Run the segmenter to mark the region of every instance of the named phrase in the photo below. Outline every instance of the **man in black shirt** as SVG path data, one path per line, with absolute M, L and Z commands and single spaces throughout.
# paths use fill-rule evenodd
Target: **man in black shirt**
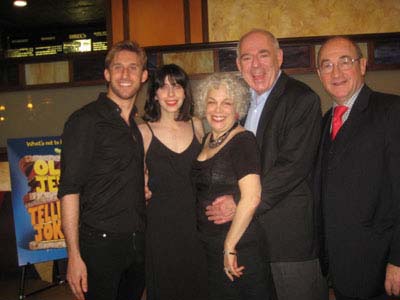
M 144 286 L 144 245 L 145 213 L 143 159 L 143 146 L 142 139 L 134 120 L 134 103 L 141 84 L 147 79 L 146 62 L 146 54 L 137 44 L 127 41 L 116 43 L 106 56 L 104 73 L 108 89 L 107 94 L 101 93 L 97 100 L 85 106 L 72 114 L 66 123 L 62 137 L 63 143 L 61 158 L 61 177 L 58 196 L 61 200 L 63 229 L 66 239 L 69 258 L 68 263 L 67 279 L 74 294 L 79 300 L 88 299 L 140 299 Z

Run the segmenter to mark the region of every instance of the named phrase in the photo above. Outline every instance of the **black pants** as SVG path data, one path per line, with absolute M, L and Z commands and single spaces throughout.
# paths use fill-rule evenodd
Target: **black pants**
M 295 262 L 276 262 L 270 263 L 272 275 L 277 295 L 277 299 L 282 300 L 291 300 L 295 296 L 296 300 L 328 300 L 328 288 L 327 283 L 321 272 L 319 261 L 317 258 L 312 260 Z
M 94 230 L 83 229 L 80 233 L 80 244 L 81 256 L 86 264 L 88 275 L 88 291 L 85 295 L 85 300 L 112 300 L 116 299 L 121 300 L 140 300 L 143 293 L 145 281 L 144 266 L 144 233 L 136 233 L 124 236 L 93 231 Z
M 203 243 L 206 252 L 210 300 L 269 300 L 273 291 L 271 277 L 268 265 L 263 257 L 262 257 L 258 243 L 250 243 L 237 247 L 238 253 L 238 266 L 244 266 L 243 275 L 239 278 L 235 277 L 233 282 L 227 277 L 224 271 L 223 256 L 223 240 L 218 242 L 208 240 Z
M 380 300 L 399 299 L 394 297 L 392 298 L 385 294 L 379 295 L 381 296 L 377 296 L 370 298 L 364 299 L 360 298 L 356 298 L 348 297 L 344 295 L 341 294 L 338 290 L 334 289 L 335 297 L 336 300 Z

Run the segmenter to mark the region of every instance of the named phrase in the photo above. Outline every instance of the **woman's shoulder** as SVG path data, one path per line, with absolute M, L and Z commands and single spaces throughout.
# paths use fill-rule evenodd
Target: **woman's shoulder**
M 203 139 L 205 135 L 204 132 L 204 127 L 202 122 L 201 119 L 200 119 L 196 117 L 192 117 L 193 126 L 194 128 L 194 132 L 199 142 L 201 142 Z
M 253 133 L 243 128 L 242 130 L 242 128 L 232 137 L 231 141 L 232 143 L 241 144 L 245 144 L 249 143 L 252 144 L 256 143 L 256 139 Z

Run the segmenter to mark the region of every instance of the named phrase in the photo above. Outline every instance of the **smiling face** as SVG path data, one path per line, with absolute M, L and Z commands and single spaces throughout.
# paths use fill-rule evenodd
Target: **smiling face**
M 206 102 L 206 106 L 205 115 L 208 122 L 214 135 L 217 137 L 226 132 L 230 128 L 231 128 L 236 121 L 236 112 L 234 100 L 228 95 L 227 89 L 225 85 L 221 85 L 217 88 L 210 89 L 205 100 Z
M 270 89 L 274 83 L 279 73 L 279 71 L 283 61 L 283 55 L 282 50 L 277 48 L 271 37 L 264 33 L 255 31 L 247 35 L 241 42 L 239 50 L 239 56 L 237 59 L 237 65 L 244 79 L 250 87 L 259 95 Z
M 176 115 L 181 107 L 185 98 L 185 92 L 182 86 L 176 82 L 172 80 L 172 83 L 168 75 L 164 80 L 164 85 L 158 88 L 156 92 L 155 99 L 159 101 L 161 112 L 160 114 L 171 113 Z
M 361 87 L 364 82 L 364 78 L 366 70 L 366 59 L 362 58 L 355 61 L 350 69 L 346 70 L 340 70 L 337 65 L 339 59 L 346 57 L 353 59 L 359 58 L 355 47 L 349 40 L 342 38 L 334 38 L 323 45 L 320 51 L 318 64 L 320 67 L 322 62 L 331 62 L 334 66 L 332 72 L 328 73 L 322 73 L 318 69 L 318 74 L 325 89 L 333 98 L 337 104 L 341 105 L 351 98 L 357 90 Z
M 109 84 L 108 89 L 108 96 L 113 100 L 117 102 L 128 100 L 134 100 L 136 95 L 139 90 L 141 85 L 147 78 L 147 71 L 143 70 L 143 66 L 140 58 L 137 53 L 125 50 L 116 53 L 110 64 L 109 68 L 105 69 L 104 74 L 105 78 Z

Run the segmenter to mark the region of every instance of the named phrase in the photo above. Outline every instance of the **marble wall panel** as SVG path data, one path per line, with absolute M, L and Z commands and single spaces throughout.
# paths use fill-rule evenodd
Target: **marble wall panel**
M 213 51 L 195 51 L 191 52 L 186 52 L 164 53 L 163 56 L 163 65 L 172 63 L 176 64 L 180 66 L 189 74 L 193 74 L 210 73 L 214 72 L 214 64 Z
M 391 32 L 400 32 L 400 0 L 364 0 L 360 1 L 348 0 L 258 0 L 208 0 L 208 7 L 209 37 L 211 42 L 238 40 L 242 34 L 254 28 L 264 28 L 271 31 L 279 38 L 312 36 L 360 34 Z
M 25 80 L 27 85 L 47 84 L 56 83 L 60 83 L 69 82 L 69 61 L 58 61 L 56 62 L 25 64 Z

